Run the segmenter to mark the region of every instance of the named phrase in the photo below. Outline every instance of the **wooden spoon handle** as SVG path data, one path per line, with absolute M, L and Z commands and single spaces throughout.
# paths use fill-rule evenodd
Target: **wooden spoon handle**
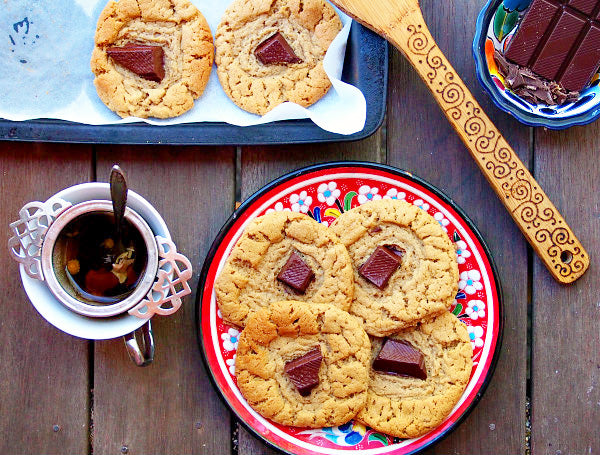
M 510 213 L 522 232 L 556 280 L 562 283 L 571 283 L 583 275 L 589 266 L 589 256 L 566 222 L 496 127 L 489 119 L 441 51 L 427 28 L 420 11 L 416 9 L 385 30 L 386 37 L 400 50 L 416 69 L 468 149 L 496 193 Z

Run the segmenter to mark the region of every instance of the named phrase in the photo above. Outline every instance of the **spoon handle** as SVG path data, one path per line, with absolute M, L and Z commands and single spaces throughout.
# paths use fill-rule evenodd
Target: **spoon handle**
M 400 50 L 414 67 L 430 90 L 451 124 L 459 135 L 488 181 L 526 238 L 555 279 L 564 284 L 571 283 L 583 275 L 589 266 L 589 256 L 561 215 L 493 123 L 489 119 L 439 48 L 426 26 L 419 8 L 412 10 L 399 21 L 385 31 L 386 38 Z
M 110 178 L 110 190 L 114 213 L 117 236 L 119 236 L 121 228 L 122 221 L 125 211 L 127 200 L 127 195 L 128 189 L 124 173 L 118 165 L 114 165 L 111 171 Z

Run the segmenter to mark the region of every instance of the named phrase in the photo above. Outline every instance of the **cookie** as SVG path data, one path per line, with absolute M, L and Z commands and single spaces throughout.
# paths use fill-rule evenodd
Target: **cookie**
M 195 6 L 186 0 L 122 0 L 109 2 L 100 15 L 95 36 L 95 45 L 91 62 L 92 71 L 96 76 L 94 82 L 99 97 L 108 107 L 122 117 L 133 116 L 143 118 L 151 117 L 164 118 L 178 116 L 192 108 L 195 99 L 200 97 L 208 81 L 214 58 L 214 49 L 211 31 L 205 19 Z M 116 63 L 115 58 L 108 56 L 107 50 L 130 45 L 146 45 L 162 48 L 164 77 L 145 78 L 121 64 Z
M 238 387 L 248 402 L 257 412 L 279 424 L 315 428 L 340 425 L 350 420 L 363 408 L 367 395 L 370 353 L 370 342 L 358 319 L 332 305 L 307 303 L 298 301 L 274 302 L 269 308 L 263 308 L 249 317 L 247 325 L 240 335 L 235 364 Z M 286 370 L 286 365 L 290 365 L 297 359 L 316 350 L 323 357 L 318 370 L 318 381 L 306 396 L 302 395 Z
M 469 380 L 472 368 L 472 349 L 465 324 L 448 311 L 428 322 L 395 334 L 389 338 L 407 342 L 423 354 L 427 373 L 427 379 L 386 374 L 371 369 L 367 403 L 357 416 L 357 420 L 381 432 L 401 438 L 414 438 L 424 434 L 441 424 L 460 398 Z M 376 358 L 383 343 L 382 339 L 372 338 L 372 360 Z
M 349 312 L 364 319 L 367 333 L 381 337 L 426 320 L 449 309 L 457 293 L 459 277 L 455 249 L 447 234 L 435 219 L 419 208 L 404 201 L 390 200 L 369 202 L 342 214 L 331 226 L 348 250 L 353 264 L 355 285 L 354 298 Z M 372 258 L 378 247 L 387 247 L 402 257 L 397 268 L 387 268 L 391 273 L 387 279 L 381 274 L 375 276 L 371 273 L 371 280 L 365 277 L 370 269 L 381 272 L 381 266 L 386 261 L 393 264 L 391 260 L 387 260 L 381 249 Z
M 324 0 L 235 0 L 224 13 L 215 36 L 217 73 L 224 91 L 235 104 L 249 112 L 263 115 L 285 101 L 289 101 L 307 107 L 319 100 L 329 90 L 331 83 L 323 67 L 323 59 L 330 44 L 342 28 L 341 21 L 332 6 Z M 255 53 L 258 47 L 279 32 L 296 57 L 282 59 L 289 63 L 262 63 Z M 284 43 L 278 47 L 280 55 L 285 49 Z
M 317 303 L 330 303 L 344 310 L 348 309 L 352 300 L 353 290 L 353 273 L 349 255 L 345 247 L 331 230 L 306 215 L 287 211 L 271 213 L 254 219 L 247 227 L 230 254 L 222 271 L 215 282 L 216 297 L 223 319 L 231 324 L 243 327 L 248 316 L 253 312 L 269 305 L 270 302 L 291 299 Z M 277 278 L 293 256 L 299 257 L 314 274 L 303 293 Z

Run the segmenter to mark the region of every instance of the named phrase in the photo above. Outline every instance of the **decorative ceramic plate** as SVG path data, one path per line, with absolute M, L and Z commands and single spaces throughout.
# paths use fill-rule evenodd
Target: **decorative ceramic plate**
M 414 454 L 451 432 L 474 406 L 482 394 L 492 375 L 500 348 L 502 325 L 501 293 L 497 275 L 491 257 L 478 232 L 466 215 L 449 198 L 427 183 L 409 173 L 386 166 L 372 163 L 341 162 L 311 166 L 281 177 L 261 189 L 240 206 L 224 226 L 214 242 L 204 264 L 200 280 L 196 312 L 200 345 L 209 371 L 218 390 L 237 417 L 253 432 L 269 444 L 285 452 L 296 454 L 343 454 L 358 450 L 362 454 Z M 256 217 L 272 211 L 290 210 L 304 213 L 328 226 L 343 212 L 367 202 L 383 198 L 402 199 L 425 210 L 437 220 L 456 245 L 460 276 L 459 290 L 451 311 L 466 324 L 473 348 L 473 368 L 470 380 L 462 397 L 445 421 L 436 429 L 419 438 L 402 440 L 380 433 L 353 421 L 334 428 L 309 429 L 282 426 L 265 419 L 249 407 L 236 385 L 235 360 L 239 331 L 223 322 L 216 303 L 213 284 L 231 250 L 249 222 Z
M 477 76 L 481 84 L 498 107 L 514 116 L 521 122 L 531 126 L 542 126 L 552 129 L 563 129 L 571 126 L 587 124 L 597 119 L 600 115 L 600 79 L 598 74 L 594 75 L 589 86 L 581 92 L 579 99 L 573 103 L 569 103 L 558 106 L 550 106 L 543 104 L 533 104 L 521 98 L 505 87 L 504 78 L 500 75 L 493 56 L 495 50 L 502 52 L 506 50 L 517 28 L 520 17 L 529 6 L 532 0 L 489 0 L 478 16 L 475 36 L 473 44 L 473 54 L 475 59 Z

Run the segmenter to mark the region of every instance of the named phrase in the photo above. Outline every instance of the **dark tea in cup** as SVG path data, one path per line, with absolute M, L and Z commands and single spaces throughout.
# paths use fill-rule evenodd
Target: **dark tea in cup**
M 77 299 L 94 305 L 111 304 L 125 299 L 135 290 L 145 270 L 147 263 L 147 249 L 141 234 L 132 223 L 124 219 L 120 234 L 117 236 L 113 214 L 109 212 L 89 212 L 75 218 L 61 231 L 54 246 L 53 257 L 53 267 L 57 274 L 58 281 L 66 292 Z

